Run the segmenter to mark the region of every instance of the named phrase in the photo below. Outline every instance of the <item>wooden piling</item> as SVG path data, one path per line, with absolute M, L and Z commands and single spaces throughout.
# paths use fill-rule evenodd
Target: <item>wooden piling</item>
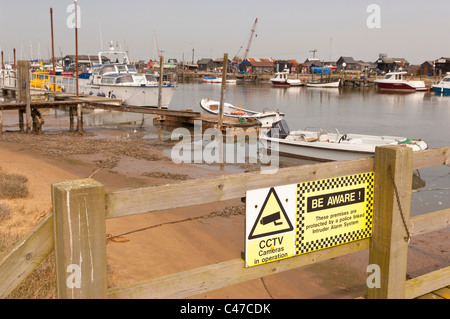
M 222 73 L 221 93 L 220 101 L 219 106 L 219 121 L 218 119 L 219 130 L 222 126 L 223 124 L 223 112 L 225 95 L 226 87 L 226 79 L 228 64 L 228 53 L 225 53 L 224 55 Z
M 71 107 L 69 107 L 69 120 L 70 128 L 70 132 L 73 132 L 74 130 L 74 109 Z
M 397 146 L 377 147 L 375 154 L 375 176 L 373 234 L 370 242 L 369 265 L 378 265 L 380 269 L 380 287 L 368 289 L 368 299 L 396 299 L 405 297 L 406 266 L 408 243 L 408 233 L 406 225 L 409 225 L 411 198 L 413 162 L 412 148 Z
M 162 109 L 162 89 L 163 79 L 164 61 L 164 57 L 162 56 L 160 56 L 160 71 L 159 78 L 158 97 L 158 109 Z
M 52 185 L 52 192 L 56 261 L 58 298 L 65 299 L 106 299 L 107 287 L 106 238 L 104 190 L 103 185 L 91 179 L 83 179 L 85 180 L 69 181 Z
M 78 134 L 83 134 L 83 125 L 82 108 L 82 104 L 78 103 L 77 106 L 77 130 Z
M 22 61 L 18 61 L 18 68 L 17 72 L 18 76 L 18 102 L 22 102 L 26 103 L 26 111 L 25 109 L 26 117 L 26 132 L 29 133 L 31 132 L 32 122 L 31 116 L 30 95 L 30 74 L 29 76 L 30 65 L 29 61 L 25 61 L 21 60 Z M 23 114 L 22 117 L 19 111 L 19 124 L 21 117 L 23 119 Z M 21 132 L 23 131 L 21 128 Z
M 22 134 L 24 131 L 24 115 L 23 117 L 24 111 L 20 109 L 19 111 L 18 109 L 19 123 L 19 129 Z

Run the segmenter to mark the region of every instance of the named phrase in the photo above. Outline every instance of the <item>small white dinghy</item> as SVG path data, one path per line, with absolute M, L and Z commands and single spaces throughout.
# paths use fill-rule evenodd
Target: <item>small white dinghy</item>
M 271 128 L 274 122 L 281 120 L 285 115 L 278 111 L 265 111 L 261 112 L 244 109 L 240 106 L 234 105 L 224 102 L 223 111 L 224 116 L 234 117 L 247 119 L 249 118 L 258 120 L 264 128 Z M 218 115 L 220 102 L 208 98 L 204 98 L 199 102 L 202 109 L 209 113 Z
M 290 132 L 285 119 L 274 123 L 272 129 L 262 133 L 260 138 L 267 141 L 268 147 L 270 149 L 278 150 L 280 154 L 285 155 L 321 161 L 335 161 L 374 156 L 376 146 L 391 145 L 403 145 L 411 148 L 415 151 L 424 150 L 428 148 L 427 144 L 421 139 L 409 139 L 404 137 L 384 136 L 378 136 L 358 134 L 340 134 L 338 130 L 332 133 L 321 129 L 313 130 L 300 130 Z M 271 144 L 272 142 L 276 144 L 272 148 Z
M 340 78 L 338 81 L 325 83 L 317 82 L 307 82 L 307 87 L 320 88 L 339 88 L 340 84 Z

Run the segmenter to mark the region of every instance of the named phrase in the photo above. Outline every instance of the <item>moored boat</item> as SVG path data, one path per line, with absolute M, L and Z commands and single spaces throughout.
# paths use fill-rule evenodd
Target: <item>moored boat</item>
M 258 120 L 263 128 L 271 128 L 274 122 L 281 120 L 285 115 L 278 111 L 265 111 L 261 112 L 244 109 L 240 106 L 234 105 L 230 103 L 224 102 L 223 108 L 224 106 L 223 112 L 224 116 L 234 117 L 246 119 L 254 119 Z M 201 108 L 207 112 L 215 115 L 219 114 L 219 108 L 220 102 L 207 98 L 203 98 L 200 102 Z
M 285 87 L 296 86 L 300 86 L 305 85 L 298 79 L 289 79 L 288 76 L 289 72 L 278 72 L 276 73 L 275 73 L 274 77 L 270 79 L 271 83 L 275 86 L 281 86 Z
M 203 76 L 203 82 L 208 83 L 222 83 L 222 78 L 220 77 L 215 77 Z M 230 84 L 234 84 L 238 81 L 235 79 L 226 79 L 226 83 Z
M 115 50 L 111 43 L 109 51 L 99 52 L 99 64 L 94 66 L 92 74 L 88 80 L 81 81 L 80 89 L 81 93 L 92 95 L 102 96 L 123 99 L 123 105 L 147 107 L 158 107 L 159 101 L 159 80 L 156 76 L 146 73 L 139 73 L 134 65 L 130 65 L 127 53 Z M 161 90 L 161 108 L 168 108 L 177 87 L 169 81 L 162 81 Z M 103 63 L 102 56 L 114 57 L 109 61 L 117 61 L 114 63 Z
M 448 73 L 447 73 L 448 75 L 443 78 L 438 84 L 432 85 L 432 89 L 437 92 L 440 93 L 446 94 L 450 94 L 450 74 Z
M 307 82 L 307 87 L 322 88 L 339 88 L 340 84 L 340 78 L 338 81 L 330 82 Z
M 381 90 L 405 92 L 409 92 L 422 91 L 427 90 L 424 81 L 416 81 L 406 80 L 405 76 L 407 73 L 405 70 L 400 72 L 391 72 L 387 73 L 383 79 L 374 80 L 374 82 L 378 87 Z
M 401 145 L 412 148 L 415 151 L 424 150 L 428 148 L 427 144 L 421 139 L 409 139 L 404 137 L 386 136 L 379 136 L 359 134 L 341 134 L 336 128 L 334 132 L 329 132 L 323 129 L 290 131 L 285 120 L 274 123 L 272 130 L 263 132 L 260 138 L 268 142 L 268 148 L 276 150 L 282 155 L 304 158 L 321 161 L 335 161 L 374 156 L 376 146 L 391 145 Z M 273 147 L 271 143 L 275 143 Z

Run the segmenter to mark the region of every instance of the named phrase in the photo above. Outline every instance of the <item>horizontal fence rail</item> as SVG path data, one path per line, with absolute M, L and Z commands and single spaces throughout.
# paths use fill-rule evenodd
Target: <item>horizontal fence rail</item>
M 127 189 L 106 193 L 103 197 L 105 201 L 105 218 L 111 218 L 208 203 L 212 202 L 245 197 L 247 190 L 277 186 L 369 172 L 374 170 L 375 162 L 374 158 L 367 158 L 340 162 L 332 162 L 280 169 L 276 175 L 265 175 L 255 172 L 189 181 L 167 185 L 134 189 Z M 103 297 L 114 298 L 184 298 L 264 276 L 281 272 L 369 248 L 373 239 L 362 240 L 250 268 L 244 268 L 244 261 L 240 259 L 231 260 L 129 285 L 108 290 Z M 54 212 L 43 219 L 0 263 L 0 298 L 5 298 L 35 268 L 52 253 L 55 247 Z M 404 297 L 413 298 L 450 284 L 450 267 L 448 267 L 404 282 Z M 450 208 L 410 218 L 408 224 L 412 237 L 448 227 L 450 223 Z M 416 152 L 412 155 L 412 169 L 417 169 L 450 164 L 449 147 Z

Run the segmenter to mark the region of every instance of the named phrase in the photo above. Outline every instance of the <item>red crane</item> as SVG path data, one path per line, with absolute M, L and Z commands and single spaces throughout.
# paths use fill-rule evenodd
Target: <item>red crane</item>
M 244 60 L 248 57 L 248 53 L 250 49 L 254 34 L 255 34 L 257 22 L 258 22 L 258 18 L 256 18 L 252 28 L 250 36 L 247 47 L 243 56 L 242 59 L 239 59 L 238 55 L 241 49 L 242 49 L 242 44 L 237 54 L 235 55 L 234 60 L 237 62 L 239 62 L 239 60 Z

